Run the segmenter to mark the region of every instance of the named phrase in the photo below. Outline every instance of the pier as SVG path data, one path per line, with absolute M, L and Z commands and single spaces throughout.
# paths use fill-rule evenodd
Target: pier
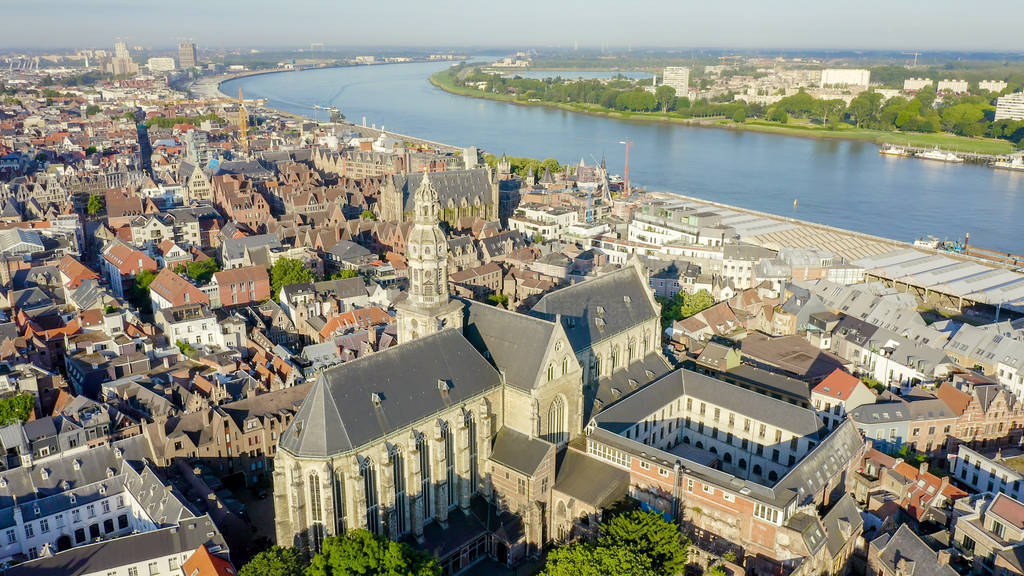
M 909 146 L 888 142 L 882 145 L 886 147 L 890 146 L 907 151 L 906 157 L 915 157 L 920 153 L 937 151 L 944 153 L 951 153 L 963 159 L 964 163 L 987 165 L 992 162 L 1007 159 L 1010 155 L 994 155 L 969 152 L 961 152 L 956 150 L 940 149 L 933 147 Z

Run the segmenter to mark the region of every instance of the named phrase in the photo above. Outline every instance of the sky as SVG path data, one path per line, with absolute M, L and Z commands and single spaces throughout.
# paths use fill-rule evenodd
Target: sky
M 192 38 L 201 48 L 262 47 L 299 47 L 322 41 L 329 47 L 365 46 L 474 47 L 499 46 L 504 48 L 571 47 L 576 40 L 580 47 L 634 47 L 911 50 L 947 50 L 1024 52 L 1024 37 L 1019 30 L 1024 18 L 1024 0 L 990 0 L 985 3 L 953 0 L 518 0 L 509 3 L 490 0 L 202 0 L 0 0 L 0 48 L 39 48 L 110 47 L 118 36 L 135 46 L 172 47 L 179 38 Z

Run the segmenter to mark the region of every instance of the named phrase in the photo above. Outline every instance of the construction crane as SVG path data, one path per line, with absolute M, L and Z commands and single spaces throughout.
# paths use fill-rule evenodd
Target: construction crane
M 902 52 L 902 54 L 907 55 L 912 55 L 914 56 L 914 60 L 912 66 L 912 67 L 916 67 L 917 65 L 918 60 L 918 56 L 922 54 L 923 53 L 917 52 Z
M 239 138 L 245 155 L 248 159 L 249 153 L 248 126 L 248 115 L 243 97 L 242 87 L 239 87 L 238 103 L 239 107 L 239 116 L 238 120 L 239 130 Z

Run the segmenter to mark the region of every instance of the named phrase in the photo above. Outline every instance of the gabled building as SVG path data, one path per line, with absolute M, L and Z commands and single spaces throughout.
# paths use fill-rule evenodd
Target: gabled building
M 119 298 L 124 298 L 135 277 L 142 271 L 157 271 L 157 262 L 144 253 L 116 239 L 103 251 L 103 271 L 111 287 L 111 291 Z

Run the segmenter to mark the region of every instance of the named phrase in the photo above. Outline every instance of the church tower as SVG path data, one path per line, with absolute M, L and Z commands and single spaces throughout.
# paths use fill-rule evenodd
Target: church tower
M 429 174 L 425 172 L 414 197 L 415 213 L 414 225 L 410 233 L 407 248 L 410 284 L 409 298 L 397 305 L 398 339 L 399 345 L 448 328 L 462 329 L 463 313 L 461 302 L 451 300 L 449 296 L 447 272 L 447 240 L 439 225 L 440 206 L 437 192 L 430 181 Z

